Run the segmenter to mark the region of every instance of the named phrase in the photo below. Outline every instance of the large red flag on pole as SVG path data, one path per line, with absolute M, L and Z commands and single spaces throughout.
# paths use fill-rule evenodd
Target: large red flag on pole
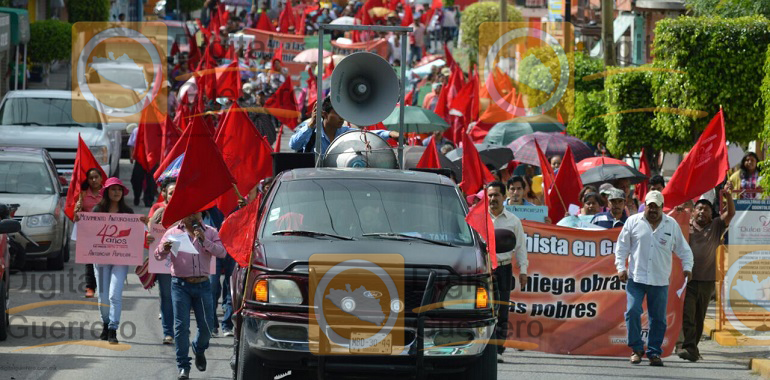
M 78 134 L 78 147 L 72 175 L 65 202 L 65 215 L 72 220 L 74 219 L 74 211 L 75 205 L 80 198 L 81 194 L 81 184 L 87 179 L 86 175 L 87 171 L 93 168 L 97 169 L 102 177 L 103 181 L 106 181 L 107 176 L 94 156 L 88 147 Z
M 459 185 L 465 194 L 475 194 L 485 184 L 494 181 L 494 178 L 487 167 L 483 163 L 475 146 L 466 133 L 462 133 L 463 148 L 462 157 L 462 177 L 463 181 Z
M 221 241 L 229 255 L 242 267 L 248 266 L 256 235 L 257 219 L 259 204 L 259 200 L 250 200 L 249 204 L 245 207 L 236 211 L 226 218 L 221 227 L 219 234 Z
M 498 265 L 496 254 L 496 247 L 494 230 L 494 226 L 489 213 L 489 199 L 485 188 L 482 201 L 471 207 L 465 219 L 469 226 L 478 232 L 482 239 L 486 242 L 492 267 L 494 270 Z
M 297 118 L 299 114 L 290 77 L 289 75 L 284 82 L 270 98 L 266 102 L 264 107 L 266 108 L 268 112 L 277 118 L 281 122 L 293 130 L 298 125 Z
M 570 204 L 581 205 L 579 194 L 583 187 L 582 181 L 572 154 L 571 148 L 568 146 L 561 165 L 553 181 L 553 186 L 551 190 L 546 196 L 550 199 L 549 212 L 549 216 L 554 223 L 562 219 L 566 214 Z
M 637 199 L 643 202 L 649 189 L 649 181 L 644 181 L 635 185 L 635 189 L 634 191 L 636 199 Z M 642 153 L 640 158 L 640 162 L 639 171 L 648 177 L 652 174 L 647 160 L 646 153 L 646 149 L 642 148 Z
M 676 170 L 663 192 L 666 209 L 670 209 L 701 195 L 715 187 L 724 180 L 729 166 L 727 152 L 723 111 L 720 109 L 703 132 L 696 143 Z
M 430 168 L 437 169 L 441 167 L 435 141 L 431 140 L 422 155 L 416 167 L 419 168 Z

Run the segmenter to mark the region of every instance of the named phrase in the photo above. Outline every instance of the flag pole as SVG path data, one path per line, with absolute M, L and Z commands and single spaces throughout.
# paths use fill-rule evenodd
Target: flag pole
M 553 185 L 553 190 L 555 190 L 563 208 L 566 210 L 568 210 L 559 191 L 558 186 L 557 187 L 555 183 Z
M 232 184 L 232 185 L 239 200 L 245 202 L 245 199 L 239 191 L 235 183 Z

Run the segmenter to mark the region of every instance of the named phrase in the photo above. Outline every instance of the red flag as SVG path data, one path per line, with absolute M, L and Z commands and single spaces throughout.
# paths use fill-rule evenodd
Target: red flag
M 227 12 L 224 4 L 222 3 L 218 3 L 217 6 L 217 13 L 219 17 L 220 25 L 221 26 L 225 26 L 228 24 L 229 16 L 229 12 Z
M 139 130 L 137 140 L 142 139 L 143 151 L 145 158 L 139 161 L 146 171 L 151 170 L 161 161 L 163 133 L 161 123 L 165 118 L 153 102 L 149 106 L 142 110 L 139 126 Z
M 649 181 L 643 181 L 643 182 L 636 184 L 634 192 L 636 199 L 640 200 L 640 202 L 644 202 L 644 200 L 649 189 Z M 651 172 L 646 156 L 646 149 L 643 148 L 641 153 L 639 171 L 650 178 Z
M 438 98 L 434 112 L 439 116 L 448 121 L 449 112 L 447 102 L 448 104 L 448 99 L 451 85 L 451 81 L 446 85 L 441 87 L 441 89 L 438 95 Z M 451 80 L 453 74 L 449 76 Z
M 177 41 L 175 40 L 172 45 L 169 55 L 173 57 L 180 53 L 180 50 Z
M 292 129 L 298 124 L 297 119 L 298 115 L 296 102 L 290 76 L 288 76 L 284 82 L 272 96 L 266 101 L 265 106 L 268 112 L 274 116 L 280 121 Z
M 279 33 L 289 33 L 289 28 L 294 27 L 296 31 L 297 24 L 293 12 L 291 1 L 287 1 L 284 8 L 281 13 L 279 17 Z
M 141 123 L 137 128 L 137 134 L 134 147 L 131 153 L 132 153 L 131 158 L 137 162 L 145 171 L 151 169 L 147 160 L 147 150 L 145 144 L 145 135 L 144 131 L 146 128 L 146 124 Z
M 192 128 L 188 127 L 181 135 L 160 164 L 158 168 L 154 174 L 154 178 L 156 182 L 165 169 L 169 165 L 178 157 L 183 153 L 184 153 L 189 141 L 190 135 L 192 132 Z
M 471 112 L 472 99 L 478 98 L 478 87 L 476 82 L 471 77 L 471 80 L 463 86 L 457 94 L 451 100 L 450 112 L 456 114 L 458 113 L 462 116 L 469 117 Z
M 437 169 L 441 167 L 435 141 L 431 140 L 428 145 L 426 149 L 423 153 L 416 167 L 419 168 L 433 168 Z
M 724 180 L 729 166 L 726 145 L 725 128 L 723 112 L 721 108 L 703 132 L 696 143 L 674 173 L 670 181 L 663 191 L 665 205 L 667 209 L 673 208 L 687 201 L 699 196 L 715 187 Z
M 543 179 L 543 183 L 546 196 L 550 190 L 554 180 L 555 175 L 551 166 L 550 163 L 537 142 L 535 141 L 536 148 L 540 164 L 540 167 Z
M 434 15 L 436 11 L 436 8 L 433 8 L 428 11 L 423 13 L 421 17 L 421 21 L 424 25 L 428 26 Z
M 181 131 L 176 125 L 168 113 L 165 120 L 161 125 L 163 137 L 161 144 L 161 158 L 167 157 L 169 153 L 174 145 L 179 139 L 181 134 Z
M 74 211 L 75 205 L 80 198 L 82 183 L 87 179 L 86 174 L 89 169 L 96 168 L 99 172 L 103 181 L 106 181 L 107 177 L 100 165 L 91 152 L 88 147 L 78 134 L 78 147 L 72 175 L 65 202 L 65 215 L 71 219 L 74 219 Z M 82 210 L 86 212 L 91 210 Z
M 233 188 L 235 181 L 209 132 L 202 123 L 192 123 L 189 129 L 191 131 L 185 151 L 185 156 L 181 166 L 174 194 L 166 207 L 162 220 L 163 226 L 167 228 L 172 224 L 196 212 L 200 211 L 211 202 L 227 191 Z
M 275 32 L 276 32 L 276 30 L 274 26 L 273 26 L 265 12 L 263 12 L 258 16 L 259 18 L 257 24 L 256 29 L 264 31 Z
M 487 242 L 487 248 L 493 270 L 498 264 L 496 254 L 496 246 L 495 241 L 494 226 L 489 213 L 489 199 L 485 189 L 482 201 L 471 207 L 465 219 L 468 225 L 478 232 L 482 239 Z
M 410 5 L 408 5 L 406 1 L 403 2 L 404 10 L 404 16 L 401 22 L 401 26 L 406 27 L 410 26 L 414 23 L 414 19 L 412 9 Z
M 256 235 L 257 219 L 259 207 L 259 202 L 256 200 L 251 200 L 247 206 L 241 209 L 236 211 L 226 218 L 221 227 L 219 232 L 219 236 L 223 245 L 230 256 L 242 267 L 248 267 Z
M 444 53 L 446 64 L 446 66 L 452 69 L 457 65 L 446 43 L 444 43 Z
M 280 152 L 281 150 L 281 141 L 283 130 L 283 126 L 282 124 L 279 128 L 274 148 L 273 149 L 274 152 Z
M 480 102 L 479 98 L 480 88 L 480 82 L 478 72 L 479 71 L 475 69 L 474 74 L 471 78 L 471 83 L 472 81 L 474 87 L 473 94 L 471 98 L 470 113 L 467 117 L 469 122 L 473 121 L 478 122 L 480 114 Z
M 236 109 L 229 110 L 224 117 L 216 138 L 216 143 L 222 152 L 222 156 L 236 181 L 239 192 L 244 196 L 264 178 L 272 175 L 272 163 L 271 148 L 264 138 L 258 133 L 256 128 L 246 113 Z M 226 214 L 237 208 L 237 196 L 233 188 L 218 198 L 217 207 Z
M 406 106 L 412 106 L 414 102 L 416 94 L 417 90 L 418 92 L 418 87 L 415 85 L 411 91 L 407 94 L 405 96 L 404 102 Z
M 549 212 L 549 216 L 554 223 L 562 219 L 566 214 L 570 204 L 581 205 L 579 194 L 583 187 L 582 181 L 579 173 L 570 147 L 568 146 L 561 165 L 554 179 L 553 187 L 547 196 L 550 198 Z
M 226 59 L 229 59 L 230 61 L 234 61 L 238 58 L 237 57 L 234 43 L 230 43 L 226 54 Z
M 462 140 L 463 144 L 462 149 L 462 177 L 463 181 L 459 184 L 465 194 L 475 194 L 485 184 L 494 181 L 494 178 L 486 166 L 482 161 L 476 148 L 466 133 L 462 133 Z
M 197 41 L 190 33 L 188 28 L 184 28 L 187 39 L 189 42 L 188 65 L 190 71 L 195 71 L 195 65 L 201 58 L 200 52 L 198 48 Z
M 237 58 L 224 68 L 217 69 L 216 82 L 217 97 L 225 97 L 235 101 L 243 95 L 241 91 L 240 70 L 239 72 L 240 67 Z

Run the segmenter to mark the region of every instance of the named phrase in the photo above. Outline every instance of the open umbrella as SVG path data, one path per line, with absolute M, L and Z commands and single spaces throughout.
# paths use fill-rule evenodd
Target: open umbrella
M 441 59 L 438 59 L 425 64 L 418 67 L 414 67 L 411 71 L 412 73 L 421 77 L 427 76 L 431 73 L 434 66 L 442 67 L 446 65 L 445 61 Z
M 426 133 L 436 131 L 443 131 L 449 127 L 448 123 L 434 112 L 420 107 L 412 106 L 406 106 L 404 110 L 404 125 L 406 133 Z M 392 113 L 382 122 L 388 130 L 399 131 L 399 121 L 400 107 L 396 107 Z
M 577 164 L 578 173 L 582 174 L 588 170 L 597 167 L 610 164 L 615 165 L 621 165 L 630 166 L 624 161 L 618 159 L 601 156 L 597 157 L 592 157 L 581 160 Z
M 339 17 L 334 20 L 330 22 L 330 24 L 335 25 L 354 25 L 355 21 L 356 20 L 352 17 L 346 16 L 341 16 L 343 17 Z
M 181 153 L 177 158 L 173 160 L 157 179 L 157 183 L 162 183 L 165 179 L 170 178 L 177 178 L 181 169 L 182 164 L 184 157 L 184 153 Z
M 481 159 L 484 163 L 492 166 L 496 169 L 500 169 L 507 164 L 513 159 L 514 155 L 508 147 L 502 145 L 486 144 L 474 144 L 478 152 Z M 459 163 L 462 159 L 462 155 L 463 151 L 462 148 L 457 148 L 447 153 L 446 156 L 449 160 L 455 163 Z
M 423 154 L 427 147 L 423 146 L 404 146 L 404 168 L 409 169 L 415 168 L 419 162 Z M 438 152 L 439 161 L 442 168 L 452 170 L 458 181 L 461 181 L 462 169 L 440 152 Z M 394 151 L 397 155 L 397 148 L 394 148 Z
M 313 48 L 311 49 L 307 49 L 297 54 L 293 60 L 294 62 L 309 63 L 316 63 L 318 60 L 318 48 Z M 332 52 L 323 49 L 323 58 L 328 57 L 332 55 Z
M 627 165 L 611 164 L 605 164 L 589 169 L 581 174 L 581 180 L 584 185 L 599 185 L 605 182 L 609 182 L 620 179 L 629 179 L 632 185 L 633 184 L 641 183 L 649 178 L 647 176 L 635 169 Z
M 556 120 L 546 115 L 535 115 L 537 116 L 522 117 L 498 123 L 491 128 L 484 140 L 485 143 L 507 145 L 522 136 L 536 132 L 561 132 L 565 130 L 565 126 Z
M 570 146 L 574 157 L 577 162 L 583 159 L 594 156 L 592 150 L 582 141 L 574 137 L 555 133 L 536 132 L 531 134 L 523 136 L 508 145 L 517 161 L 536 166 L 540 166 L 535 143 L 536 140 L 546 156 L 559 155 L 563 156 L 566 152 L 567 146 Z

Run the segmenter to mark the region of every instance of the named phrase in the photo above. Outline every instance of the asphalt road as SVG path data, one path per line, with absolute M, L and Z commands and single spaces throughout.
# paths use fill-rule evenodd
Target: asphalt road
M 9 339 L 0 343 L 0 379 L 70 379 L 74 380 L 95 379 L 175 379 L 177 375 L 173 345 L 161 345 L 162 334 L 159 316 L 158 290 L 147 291 L 142 288 L 136 275 L 130 272 L 123 296 L 122 328 L 119 333 L 120 346 L 101 345 L 97 339 L 101 326 L 96 305 L 78 303 L 93 300 L 85 300 L 81 281 L 84 271 L 84 265 L 74 263 L 74 255 L 63 271 L 55 272 L 35 268 L 11 275 L 11 305 L 13 309 Z M 702 354 L 705 360 L 694 365 L 674 357 L 665 359 L 666 367 L 653 369 L 647 365 L 631 366 L 626 358 L 560 356 L 530 351 L 505 351 L 506 362 L 498 367 L 498 379 L 528 378 L 547 379 L 594 379 L 606 377 L 665 379 L 752 379 L 759 378 L 748 371 L 743 351 L 723 349 L 712 342 L 703 342 Z M 191 378 L 226 379 L 231 377 L 229 360 L 232 349 L 233 338 L 213 338 L 207 353 L 208 369 L 204 374 L 192 369 Z M 128 163 L 124 162 L 121 172 L 125 178 L 130 174 Z M 36 307 L 23 310 L 24 305 Z M 140 207 L 137 212 L 147 210 Z

